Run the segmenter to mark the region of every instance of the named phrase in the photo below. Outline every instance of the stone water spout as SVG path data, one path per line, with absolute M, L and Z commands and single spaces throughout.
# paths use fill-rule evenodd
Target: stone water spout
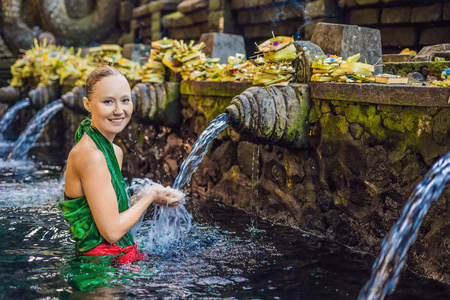
M 298 59 L 294 60 L 293 64 L 296 69 L 296 82 L 301 83 L 309 83 L 312 75 L 312 63 L 315 59 L 316 56 L 324 55 L 324 53 L 320 47 L 308 41 L 295 41 L 294 44 L 296 48 L 298 54 Z
M 30 99 L 30 106 L 34 108 L 39 110 L 47 105 L 51 102 L 59 98 L 60 96 L 60 87 L 57 83 L 53 85 L 47 86 L 40 86 L 30 91 L 28 95 Z
M 132 90 L 132 95 L 134 106 L 134 110 L 139 119 L 146 121 L 157 123 L 169 126 L 174 126 L 178 124 L 180 120 L 179 88 L 179 83 L 171 82 L 164 83 L 137 83 Z
M 76 86 L 70 91 L 61 96 L 61 99 L 64 105 L 69 108 L 79 113 L 85 114 L 86 112 L 85 108 L 84 107 L 82 99 L 86 96 L 86 92 L 84 87 L 80 87 Z
M 0 101 L 1 103 L 12 104 L 16 103 L 18 101 L 23 98 L 24 94 L 21 90 L 21 88 L 19 87 L 11 86 L 8 86 L 0 88 Z
M 239 95 L 235 96 L 226 110 L 229 115 L 229 123 L 243 138 L 255 143 L 270 144 L 277 144 L 290 147 L 299 148 L 306 148 L 309 144 L 309 130 L 308 117 L 310 106 L 310 94 L 308 85 L 302 84 L 292 84 L 285 87 L 276 87 L 272 86 L 267 88 L 257 87 L 250 87 Z

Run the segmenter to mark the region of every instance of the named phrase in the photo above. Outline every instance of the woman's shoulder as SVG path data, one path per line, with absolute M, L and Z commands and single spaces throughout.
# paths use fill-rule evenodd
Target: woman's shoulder
M 102 151 L 98 149 L 94 143 L 91 143 L 87 140 L 83 140 L 84 136 L 71 150 L 69 153 L 68 160 L 77 163 L 84 163 L 88 167 L 90 163 L 102 163 L 102 162 L 106 163 L 105 157 Z

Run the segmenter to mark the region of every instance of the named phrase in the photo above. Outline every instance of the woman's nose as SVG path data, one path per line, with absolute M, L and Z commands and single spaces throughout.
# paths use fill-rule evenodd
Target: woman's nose
M 122 107 L 121 103 L 118 103 L 115 105 L 114 114 L 121 115 L 124 111 L 123 107 Z

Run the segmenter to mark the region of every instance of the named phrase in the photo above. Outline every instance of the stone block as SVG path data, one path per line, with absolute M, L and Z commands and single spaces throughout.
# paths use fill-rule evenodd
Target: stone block
M 315 1 L 306 3 L 305 10 L 305 17 L 313 18 L 320 17 L 336 17 L 337 15 L 337 10 L 336 1 L 332 0 L 319 0 Z
M 419 52 L 418 55 L 431 55 L 436 52 L 443 51 L 450 51 L 450 44 L 436 44 L 438 45 L 427 46 L 423 47 Z
M 450 20 L 450 3 L 445 3 L 447 4 L 444 4 L 443 16 L 443 20 L 446 21 Z
M 297 19 L 303 17 L 303 12 L 299 6 L 295 3 L 290 3 L 281 7 L 277 7 L 261 8 L 253 10 L 243 10 L 238 12 L 238 23 L 242 25 L 245 24 L 255 24 L 276 22 L 293 19 Z
M 378 8 L 368 8 L 370 9 L 366 9 L 354 10 L 350 11 L 349 16 L 348 23 L 354 25 L 369 25 L 378 24 L 379 22 L 380 9 Z
M 128 43 L 123 45 L 122 56 L 125 58 L 129 59 L 136 62 L 140 62 L 141 64 L 142 65 L 146 63 L 150 54 L 151 46 L 150 44 L 149 44 Z
M 161 35 L 161 31 L 159 30 L 152 30 L 151 36 L 151 40 L 154 41 L 159 40 L 163 37 Z
M 381 2 L 381 0 L 356 0 L 356 2 L 357 4 L 362 6 L 364 5 L 377 4 Z
M 382 0 L 382 3 L 400 3 L 413 4 L 411 3 L 415 0 Z M 424 1 L 422 0 L 416 0 L 416 2 L 419 1 Z
M 333 23 L 339 21 L 334 18 L 318 18 L 307 23 L 304 27 L 304 37 L 301 37 L 307 40 L 310 40 L 316 27 L 318 23 L 322 22 L 327 23 Z
M 415 55 L 407 54 L 406 55 L 400 54 L 383 54 L 382 57 L 383 63 L 396 62 L 407 62 L 412 61 L 412 60 Z
M 356 0 L 338 0 L 338 4 L 337 2 L 339 8 L 349 8 L 354 7 L 358 5 L 356 2 Z
M 412 9 L 411 16 L 411 22 L 414 23 L 422 23 L 429 22 L 438 21 L 442 20 L 442 11 L 443 9 L 442 4 L 438 3 L 433 5 L 427 6 L 415 7 Z
M 154 12 L 154 13 L 144 16 L 146 17 L 138 18 L 137 20 L 140 28 L 149 27 L 160 26 L 161 20 L 161 13 L 159 12 Z
M 205 47 L 203 50 L 208 57 L 216 58 L 220 58 L 220 63 L 228 63 L 228 57 L 233 56 L 238 53 L 246 54 L 244 38 L 240 35 L 229 34 L 223 33 L 203 33 L 200 38 L 200 42 L 205 42 Z
M 152 13 L 156 11 L 160 11 L 163 9 L 164 5 L 162 1 L 156 1 L 140 6 L 134 9 L 133 10 L 132 18 L 140 18 Z
M 450 43 L 450 27 L 432 27 L 434 28 L 429 28 L 423 29 L 420 35 L 420 44 L 423 45 L 430 45 L 446 43 Z
M 207 0 L 183 0 L 178 6 L 178 11 L 185 14 L 187 13 L 191 13 L 200 9 L 208 8 L 209 1 Z
M 208 9 L 211 11 L 223 10 L 224 6 L 224 0 L 209 0 L 209 4 Z
M 391 8 L 383 8 L 382 10 L 381 19 L 381 23 L 384 24 L 406 23 L 410 22 L 411 11 L 411 7 L 395 7 Z
M 130 31 L 129 33 L 124 33 L 120 38 L 118 43 L 121 45 L 129 43 L 133 43 L 135 40 L 135 35 L 134 31 Z
M 359 60 L 361 62 L 366 62 L 370 64 L 380 63 L 382 56 L 381 38 L 380 31 L 376 29 L 348 25 L 325 23 L 318 23 L 311 38 L 311 42 L 319 46 L 325 53 L 334 54 L 346 58 L 360 52 L 361 56 Z M 382 66 L 378 64 L 375 68 L 375 74 L 378 74 L 382 72 Z
M 389 27 L 380 29 L 381 35 L 382 45 L 385 47 L 393 46 L 398 47 L 409 47 L 416 44 L 416 29 L 413 27 Z
M 240 0 L 232 0 L 231 3 L 231 8 L 234 9 L 240 9 L 244 7 L 243 4 L 244 6 L 244 1 Z
M 139 28 L 139 24 L 138 20 L 135 19 L 131 21 L 130 25 L 130 29 L 132 32 Z
M 171 14 L 165 15 L 162 22 L 165 27 L 170 28 L 184 27 L 208 21 L 208 13 L 209 13 L 207 9 L 202 9 L 197 11 L 190 14 L 184 14 L 180 12 L 175 12 Z

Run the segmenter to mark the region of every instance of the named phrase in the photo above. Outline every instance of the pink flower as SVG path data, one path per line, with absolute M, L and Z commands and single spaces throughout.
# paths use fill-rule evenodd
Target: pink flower
M 277 46 L 279 44 L 276 40 L 273 44 L 275 46 Z
M 327 54 L 327 57 L 331 57 L 331 55 L 329 54 Z

